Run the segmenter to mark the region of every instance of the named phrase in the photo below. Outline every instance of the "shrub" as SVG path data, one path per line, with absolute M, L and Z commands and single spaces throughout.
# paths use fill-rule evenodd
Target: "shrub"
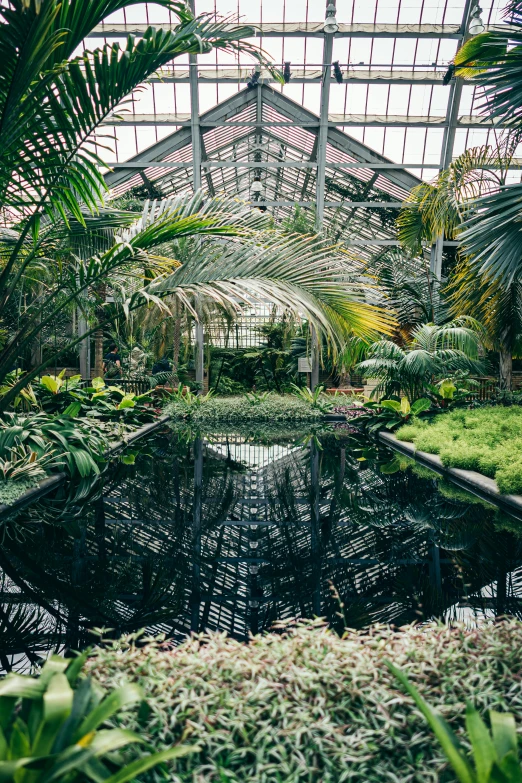
M 319 421 L 322 417 L 322 413 L 303 400 L 293 396 L 270 394 L 254 406 L 246 396 L 221 398 L 217 397 L 211 397 L 204 401 L 200 405 L 188 406 L 181 402 L 173 402 L 168 405 L 165 412 L 170 414 L 174 418 L 185 418 L 195 423 L 228 422 L 235 422 L 264 421 L 269 422 L 300 421 Z
M 518 456 L 522 451 L 522 408 L 485 407 L 478 409 L 457 411 L 441 415 L 428 423 L 408 425 L 399 429 L 396 434 L 399 439 L 413 442 L 418 450 L 440 455 L 441 460 L 445 466 L 477 471 L 496 480 L 500 491 L 504 493 L 522 494 L 522 467 Z
M 498 468 L 495 476 L 499 490 L 503 494 L 522 494 L 522 458 L 519 458 L 514 461 L 503 465 Z
M 426 699 L 443 713 L 459 736 L 463 737 L 463 704 L 469 699 L 484 717 L 490 708 L 513 712 L 519 726 L 522 721 L 522 623 L 513 620 L 472 629 L 431 624 L 395 631 L 380 625 L 363 632 L 349 631 L 343 640 L 317 623 L 304 624 L 289 633 L 254 637 L 247 645 L 218 634 L 193 637 L 174 650 L 165 645 L 132 646 L 122 655 L 122 641 L 98 650 L 89 667 L 107 688 L 130 679 L 143 687 L 150 711 L 146 718 L 125 718 L 123 725 L 136 730 L 159 751 L 182 739 L 200 750 L 179 761 L 171 783 L 232 783 L 341 783 L 348 780 L 363 783 L 431 783 L 454 780 L 436 740 L 383 663 L 391 659 L 422 692 Z M 160 780 L 159 775 L 149 773 L 147 780 Z

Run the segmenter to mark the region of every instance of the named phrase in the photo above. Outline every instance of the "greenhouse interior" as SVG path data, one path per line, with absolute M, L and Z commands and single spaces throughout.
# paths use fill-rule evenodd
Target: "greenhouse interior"
M 161 783 L 521 783 L 522 658 L 522 0 L 1 0 L 0 22 L 0 781 L 16 783 Z

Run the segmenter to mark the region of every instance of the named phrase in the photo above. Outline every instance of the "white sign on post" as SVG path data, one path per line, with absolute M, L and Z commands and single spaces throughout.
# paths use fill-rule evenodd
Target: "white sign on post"
M 305 357 L 303 358 L 298 358 L 298 373 L 312 373 L 311 357 Z

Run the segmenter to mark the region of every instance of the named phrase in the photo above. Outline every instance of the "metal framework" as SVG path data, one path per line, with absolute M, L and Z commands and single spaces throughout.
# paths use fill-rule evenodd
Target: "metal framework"
M 332 227 L 334 235 L 370 264 L 373 257 L 396 245 L 395 215 L 412 187 L 429 178 L 469 146 L 496 142 L 503 126 L 489 122 L 479 113 L 480 88 L 453 77 L 444 85 L 448 64 L 468 33 L 469 21 L 479 0 L 446 0 L 433 11 L 421 0 L 407 6 L 400 0 L 373 0 L 366 10 L 354 0 L 337 4 L 337 31 L 325 33 L 324 17 L 327 4 L 322 0 L 282 0 L 282 18 L 263 19 L 263 0 L 258 0 L 260 16 L 254 19 L 248 3 L 237 1 L 237 20 L 255 26 L 257 43 L 277 60 L 279 55 L 289 68 L 290 82 L 281 88 L 268 72 L 238 58 L 206 55 L 173 62 L 152 78 L 144 93 L 134 95 L 131 110 L 126 107 L 107 118 L 105 132 L 114 135 L 116 156 L 108 156 L 107 182 L 117 195 L 142 184 L 165 196 L 200 186 L 210 194 L 233 193 L 273 212 L 276 222 L 288 217 L 297 206 L 312 212 L 317 229 Z M 143 35 L 149 23 L 155 23 L 152 4 L 129 20 L 124 13 L 100 25 L 92 35 L 110 42 L 127 34 Z M 482 0 L 484 23 L 488 29 L 502 29 L 501 0 Z M 440 277 L 444 247 L 453 244 L 440 237 L 431 249 L 431 270 Z M 223 2 L 192 0 L 193 11 L 227 12 Z M 203 333 L 197 329 L 198 357 L 203 354 Z M 519 178 L 518 157 L 513 162 L 511 178 Z M 262 193 L 250 190 L 254 179 L 262 183 Z M 198 380 L 203 381 L 202 361 L 197 362 Z M 134 139 L 135 154 L 125 154 Z M 174 20 L 161 20 L 162 26 L 170 27 Z

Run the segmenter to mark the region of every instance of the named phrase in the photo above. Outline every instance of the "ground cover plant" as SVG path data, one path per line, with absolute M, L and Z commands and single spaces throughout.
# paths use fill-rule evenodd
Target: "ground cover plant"
M 208 396 L 203 398 L 185 394 L 179 396 L 166 406 L 165 411 L 174 419 L 184 418 L 196 424 L 227 422 L 233 423 L 262 422 L 307 421 L 313 422 L 321 420 L 323 416 L 322 409 L 314 406 L 308 401 L 293 395 L 261 394 L 254 395 L 250 394 L 239 397 L 221 397 Z
M 97 650 L 89 666 L 105 686 L 112 687 L 129 678 L 143 687 L 148 706 L 148 714 L 124 720 L 120 725 L 139 731 L 159 751 L 182 739 L 185 744 L 200 746 L 198 751 L 178 762 L 171 783 L 238 781 L 248 783 L 323 783 L 399 781 L 403 783 L 454 783 L 455 779 L 432 732 L 385 664 L 388 659 L 401 669 L 432 706 L 442 712 L 460 739 L 464 740 L 464 704 L 469 700 L 484 718 L 490 710 L 512 712 L 519 727 L 522 720 L 522 694 L 519 684 L 522 671 L 522 624 L 514 620 L 473 629 L 432 625 L 396 630 L 374 626 L 366 632 L 348 632 L 344 639 L 312 622 L 289 633 L 257 636 L 247 645 L 219 635 L 193 637 L 176 649 L 161 644 L 139 647 L 119 642 Z M 143 780 L 161 780 L 159 774 L 151 773 Z
M 399 440 L 412 442 L 418 450 L 439 455 L 444 466 L 477 471 L 496 480 L 501 494 L 522 494 L 522 408 L 486 407 L 470 410 L 460 409 L 443 414 L 430 421 L 418 419 L 400 428 L 396 434 Z

